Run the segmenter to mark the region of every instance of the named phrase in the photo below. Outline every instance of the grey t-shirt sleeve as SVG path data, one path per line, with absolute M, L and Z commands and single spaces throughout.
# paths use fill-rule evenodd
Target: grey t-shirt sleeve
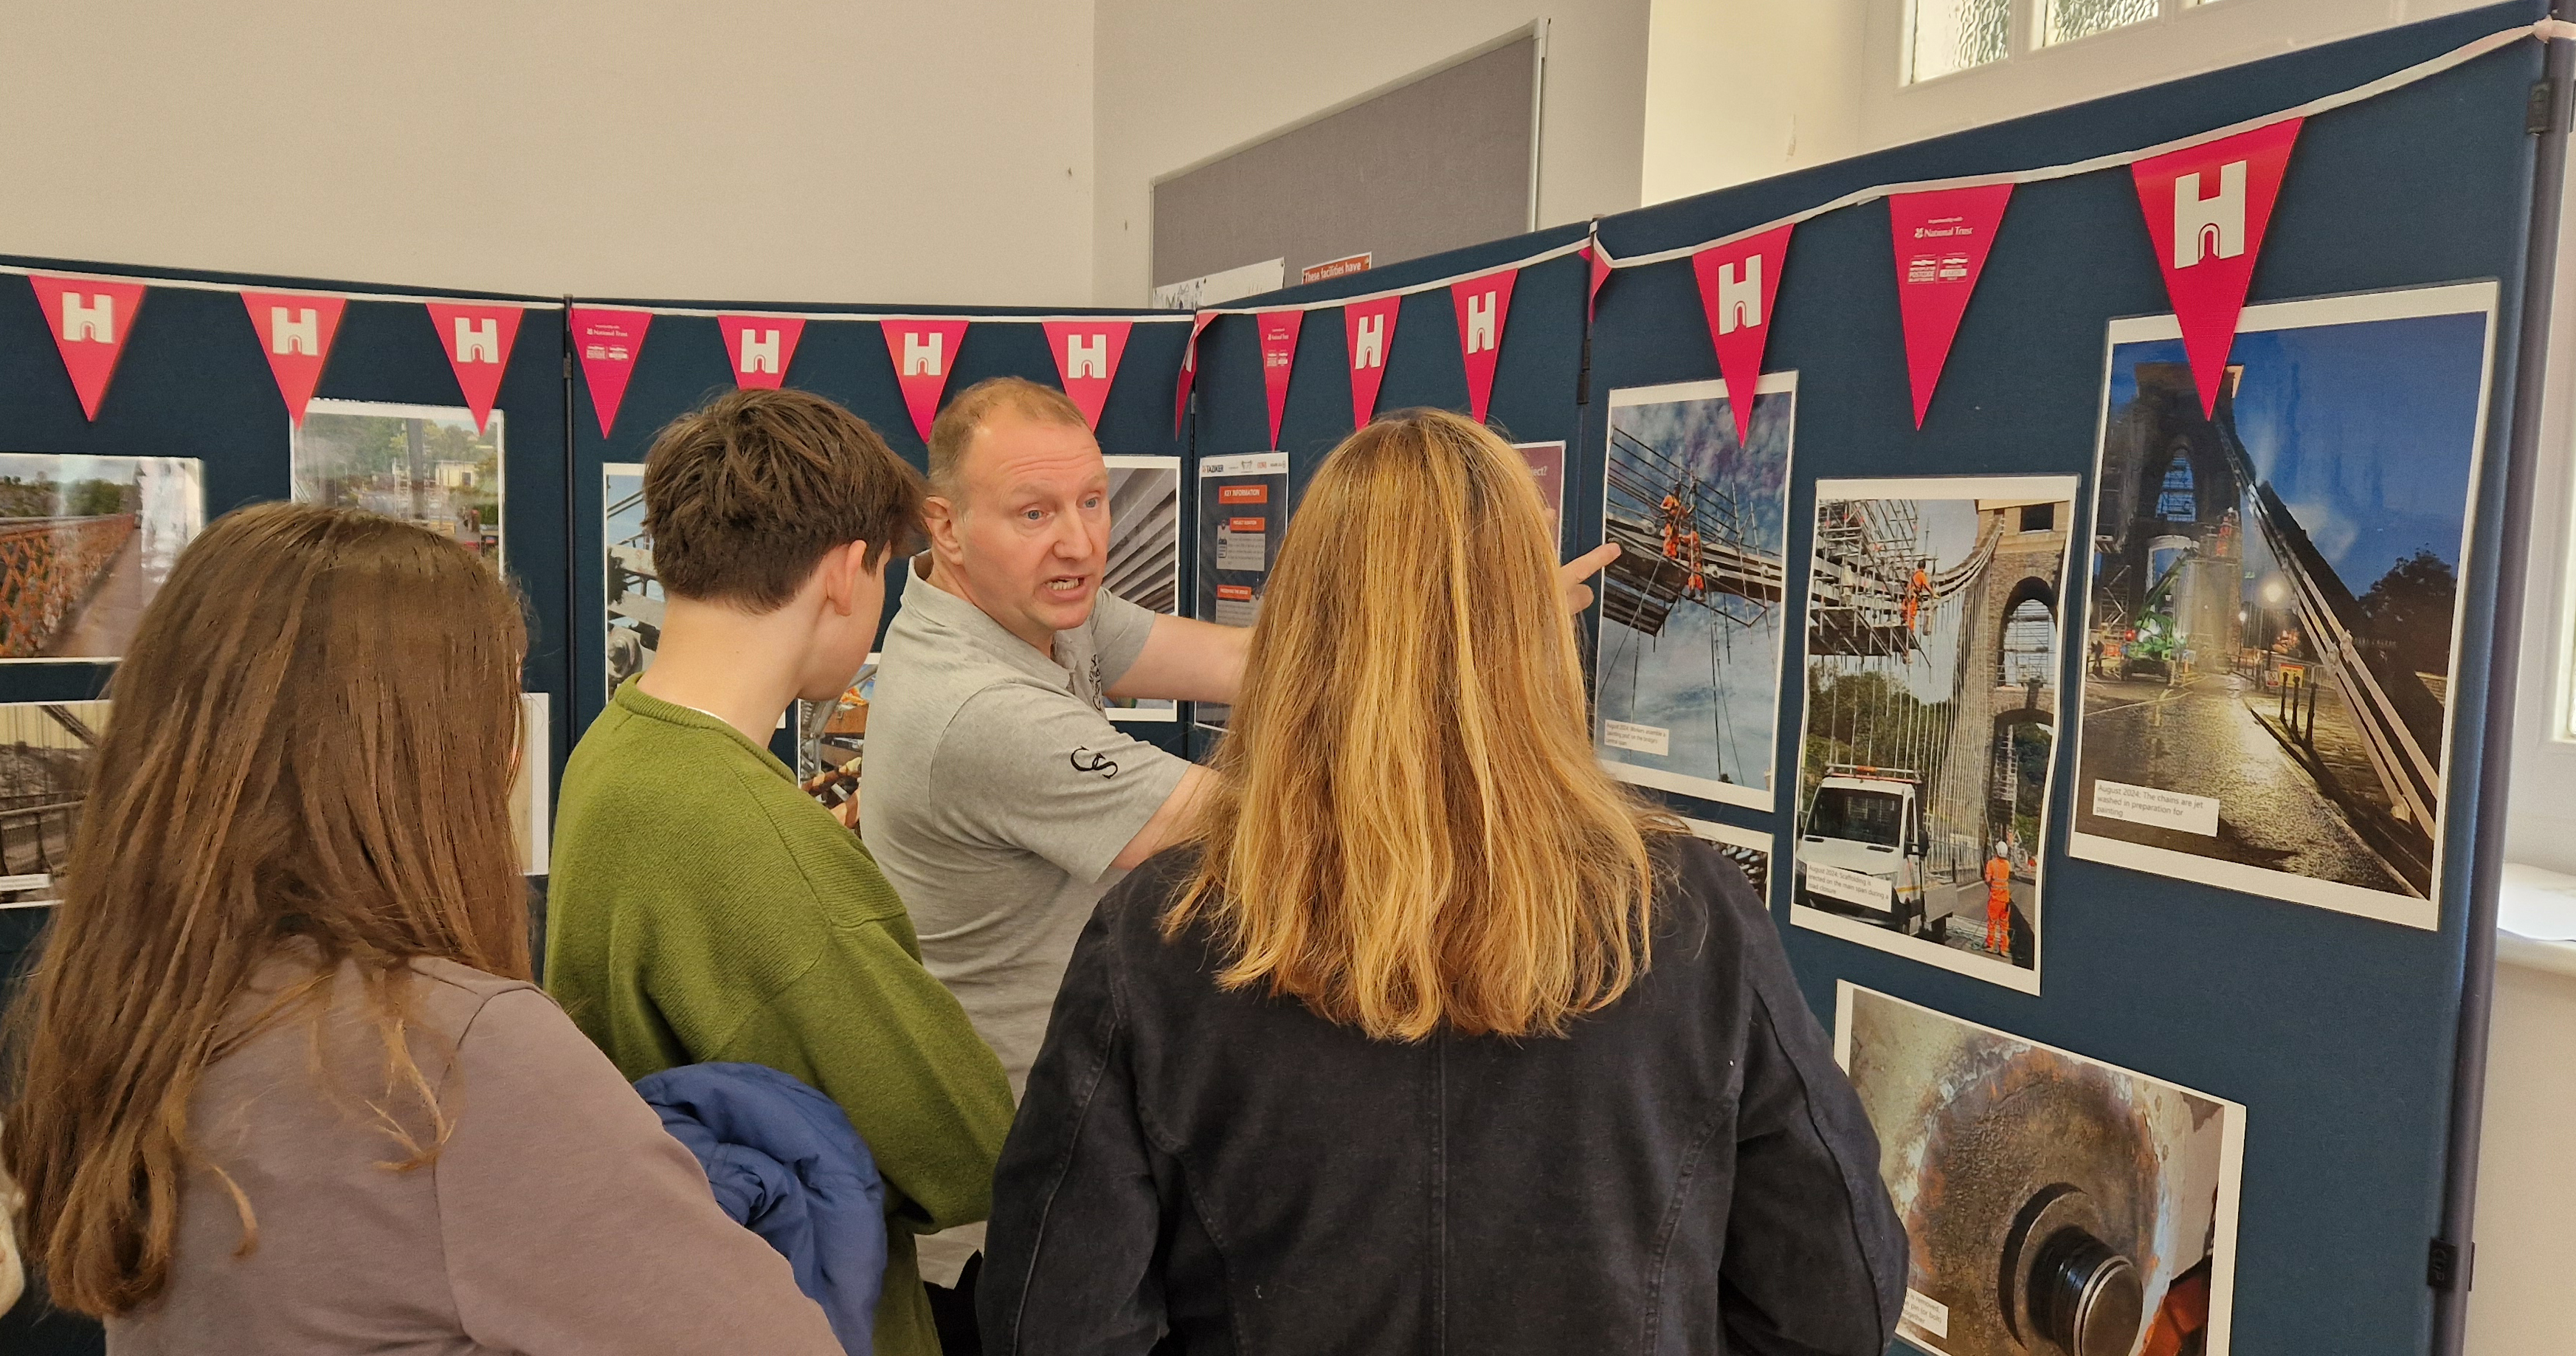
M 1102 589 L 1096 596 L 1091 620 L 1094 654 L 1098 663 L 1103 687 L 1114 686 L 1140 656 L 1159 615 Z
M 1099 711 L 1066 692 L 1051 692 L 1033 683 L 1002 683 L 981 690 L 961 706 L 940 739 L 932 770 L 931 793 L 940 812 L 985 841 L 1013 845 L 1046 859 L 1077 881 L 1096 882 L 1175 790 L 1189 765 L 1185 760 L 1122 733 Z

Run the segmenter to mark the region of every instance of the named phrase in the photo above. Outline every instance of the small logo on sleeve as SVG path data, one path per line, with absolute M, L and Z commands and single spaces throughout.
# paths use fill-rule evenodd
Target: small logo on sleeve
M 1097 773 L 1105 778 L 1115 777 L 1119 770 L 1119 765 L 1105 753 L 1091 751 L 1086 747 L 1077 747 L 1070 755 L 1070 764 L 1075 771 Z

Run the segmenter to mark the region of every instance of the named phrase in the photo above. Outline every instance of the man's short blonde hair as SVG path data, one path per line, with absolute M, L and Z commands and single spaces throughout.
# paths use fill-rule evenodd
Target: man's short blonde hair
M 1007 412 L 1042 423 L 1088 428 L 1088 422 L 1069 397 L 1059 389 L 1013 375 L 984 379 L 965 390 L 939 412 L 931 430 L 928 453 L 929 481 L 935 492 L 952 497 L 956 492 L 959 466 L 973 437 L 995 414 Z

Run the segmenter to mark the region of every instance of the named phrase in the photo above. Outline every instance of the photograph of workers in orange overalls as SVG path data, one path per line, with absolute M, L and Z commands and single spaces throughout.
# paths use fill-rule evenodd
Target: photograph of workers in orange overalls
M 2008 844 L 1997 841 L 1992 858 L 1984 866 L 1983 875 L 1988 888 L 1986 948 L 2000 955 L 2009 955 L 2011 936 L 2011 862 Z

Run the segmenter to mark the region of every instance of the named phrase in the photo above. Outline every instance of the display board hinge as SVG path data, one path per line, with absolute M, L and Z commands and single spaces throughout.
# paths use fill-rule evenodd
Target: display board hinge
M 2531 86 L 2526 99 L 2526 131 L 2536 136 L 2569 125 L 2571 106 L 2576 100 L 2576 84 L 2563 85 L 2544 77 Z
M 2428 1252 L 2427 1283 L 2430 1288 L 2441 1292 L 2464 1291 L 2471 1288 L 2470 1273 L 2473 1267 L 2474 1243 L 2465 1249 L 2449 1240 L 2437 1237 L 2430 1241 Z

